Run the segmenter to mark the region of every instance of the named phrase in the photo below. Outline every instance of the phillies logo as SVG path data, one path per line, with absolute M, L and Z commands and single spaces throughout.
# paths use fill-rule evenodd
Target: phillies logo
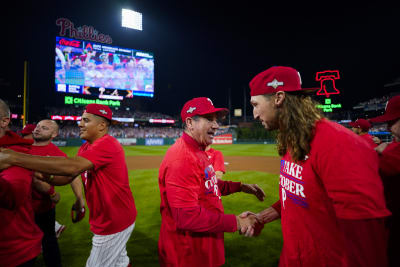
M 69 37 L 71 38 L 75 38 L 87 40 L 104 43 L 111 44 L 112 42 L 112 38 L 108 35 L 103 34 L 98 32 L 98 31 L 91 26 L 84 25 L 76 28 L 73 22 L 66 18 L 60 18 L 56 20 L 56 25 L 60 27 L 60 30 L 59 35 L 64 36 L 66 36 L 67 32 L 69 33 Z
M 205 192 L 206 196 L 208 194 L 214 193 L 219 199 L 221 199 L 221 195 L 218 186 L 218 182 L 216 177 L 215 172 L 211 164 L 205 169 L 205 176 L 204 178 L 205 182 L 205 186 L 206 190 Z

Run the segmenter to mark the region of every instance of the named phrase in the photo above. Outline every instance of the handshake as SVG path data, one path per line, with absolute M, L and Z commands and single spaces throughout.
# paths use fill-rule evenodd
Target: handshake
M 241 213 L 237 218 L 237 228 L 240 234 L 247 236 L 247 237 L 258 236 L 261 232 L 264 227 L 264 223 L 262 217 L 258 214 L 248 211 Z
M 268 223 L 280 218 L 280 213 L 272 207 L 270 207 L 256 214 L 252 212 L 248 211 L 242 213 L 238 216 L 236 216 L 237 220 L 237 228 L 240 234 L 242 234 L 248 237 L 257 236 L 259 235 L 264 227 L 264 224 Z

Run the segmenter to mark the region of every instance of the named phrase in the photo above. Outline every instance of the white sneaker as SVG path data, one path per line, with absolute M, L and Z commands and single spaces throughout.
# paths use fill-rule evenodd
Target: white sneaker
M 56 234 L 56 238 L 59 238 L 62 232 L 65 230 L 66 226 L 64 225 L 59 225 L 61 226 L 57 229 Z

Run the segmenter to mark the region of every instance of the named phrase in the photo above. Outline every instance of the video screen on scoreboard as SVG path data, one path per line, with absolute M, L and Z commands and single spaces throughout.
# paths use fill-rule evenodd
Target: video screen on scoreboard
M 131 98 L 134 96 L 141 96 L 154 97 L 154 58 L 152 53 L 145 52 L 127 48 L 123 48 L 81 40 L 77 40 L 63 37 L 56 37 L 55 76 L 56 92 L 83 94 L 97 96 L 104 99 L 116 99 Z

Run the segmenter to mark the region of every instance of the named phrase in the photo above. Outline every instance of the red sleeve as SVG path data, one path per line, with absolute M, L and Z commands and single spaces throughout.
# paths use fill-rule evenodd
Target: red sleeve
M 400 174 L 400 142 L 396 142 L 398 143 L 393 143 L 389 144 L 379 157 L 379 168 L 381 173 L 386 176 L 392 176 Z
M 120 149 L 123 149 L 121 148 L 116 146 L 114 142 L 106 137 L 94 143 L 85 151 L 79 151 L 78 156 L 85 158 L 90 161 L 91 161 L 94 167 L 94 171 L 108 164 L 113 161 L 113 157 L 116 152 Z
M 225 196 L 233 193 L 240 192 L 241 190 L 241 182 L 223 181 L 225 180 L 218 179 L 218 188 L 220 189 L 221 195 Z
M 343 233 L 346 240 L 345 244 L 346 246 L 346 250 L 349 254 L 350 266 L 363 266 L 367 267 L 380 266 L 387 266 L 387 240 L 383 217 L 377 219 L 355 220 L 348 220 L 340 219 L 338 220 L 339 226 Z
M 383 191 L 383 185 L 378 172 L 378 157 L 376 152 L 372 149 L 359 137 L 350 135 L 346 132 L 341 135 L 336 136 L 326 131 L 316 135 L 317 140 L 313 141 L 313 146 L 317 146 L 314 150 L 311 163 L 314 171 L 326 190 L 328 195 L 332 202 L 338 218 L 353 220 L 387 216 L 389 213 L 386 207 Z
M 271 207 L 275 209 L 279 214 L 281 217 L 281 202 L 279 199 L 278 201 L 271 205 Z
M 32 174 L 31 171 L 19 167 L 13 166 L 0 172 L 0 207 L 5 209 L 12 210 L 18 208 L 21 204 L 26 203 L 26 199 L 30 197 L 31 193 Z
M 195 207 L 187 208 L 171 208 L 171 212 L 174 219 L 179 230 L 187 230 L 193 232 L 205 232 L 209 233 L 230 232 L 235 232 L 237 229 L 237 223 L 236 216 L 234 215 L 213 212 L 199 206 Z
M 222 152 L 218 151 L 219 150 L 214 150 L 214 160 L 213 167 L 215 171 L 220 171 L 224 173 L 225 173 L 225 167 L 224 160 Z

